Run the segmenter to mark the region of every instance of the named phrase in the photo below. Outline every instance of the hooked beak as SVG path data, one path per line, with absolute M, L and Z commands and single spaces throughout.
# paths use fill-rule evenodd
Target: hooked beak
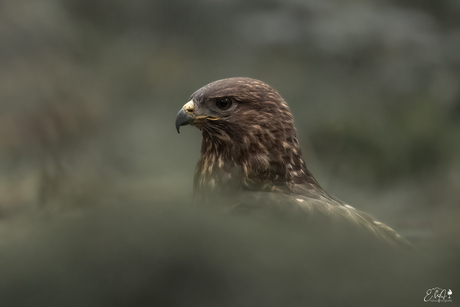
M 190 101 L 186 103 L 178 113 L 176 117 L 176 121 L 175 123 L 178 133 L 180 133 L 180 127 L 183 126 L 191 124 L 195 119 L 194 111 L 195 107 L 193 100 L 190 100 Z

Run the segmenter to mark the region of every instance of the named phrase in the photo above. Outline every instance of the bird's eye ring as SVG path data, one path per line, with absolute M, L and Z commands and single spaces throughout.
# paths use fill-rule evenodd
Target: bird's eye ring
M 216 105 L 219 109 L 223 110 L 227 110 L 232 105 L 232 101 L 231 98 L 226 97 L 224 98 L 218 98 L 216 101 Z

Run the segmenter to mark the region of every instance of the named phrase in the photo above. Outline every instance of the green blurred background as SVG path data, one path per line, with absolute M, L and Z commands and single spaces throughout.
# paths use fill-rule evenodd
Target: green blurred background
M 437 286 L 458 292 L 458 239 L 460 231 L 460 4 L 458 0 L 347 0 L 270 0 L 264 1 L 186 0 L 0 0 L 0 264 L 0 300 L 7 306 L 108 306 L 137 305 L 148 294 L 165 301 L 157 306 L 229 306 L 303 306 L 309 300 L 319 307 L 326 297 L 336 305 L 389 306 L 411 306 L 422 302 L 426 290 Z M 399 262 L 378 249 L 337 237 L 336 244 L 322 242 L 324 237 L 281 228 L 276 224 L 258 224 L 247 220 L 229 219 L 191 206 L 193 172 L 200 153 L 201 135 L 197 129 L 185 126 L 179 136 L 174 128 L 175 115 L 195 90 L 214 80 L 237 76 L 259 78 L 276 88 L 292 108 L 307 165 L 321 184 L 331 194 L 368 213 L 392 227 L 421 248 L 421 258 Z
M 0 237 L 12 231 L 7 222 L 27 212 L 47 211 L 51 212 L 115 201 L 144 202 L 190 202 L 193 171 L 199 156 L 201 136 L 198 130 L 186 127 L 179 136 L 174 128 L 175 115 L 195 90 L 216 79 L 244 76 L 260 79 L 275 87 L 291 106 L 307 165 L 327 191 L 395 228 L 408 238 L 417 241 L 459 233 L 460 169 L 460 2 L 423 0 L 378 1 L 288 0 L 251 1 L 209 0 L 188 1 L 102 0 L 1 0 L 0 8 Z

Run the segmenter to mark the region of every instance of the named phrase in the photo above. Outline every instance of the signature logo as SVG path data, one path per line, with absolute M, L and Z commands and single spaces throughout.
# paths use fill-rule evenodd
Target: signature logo
M 435 288 L 428 289 L 424 298 L 424 302 L 432 302 L 443 303 L 452 302 L 451 296 L 452 294 L 453 293 L 451 289 L 442 289 L 438 287 L 433 287 Z

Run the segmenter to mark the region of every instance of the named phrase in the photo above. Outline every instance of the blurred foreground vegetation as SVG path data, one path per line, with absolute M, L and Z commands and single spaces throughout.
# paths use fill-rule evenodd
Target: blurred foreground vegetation
M 391 250 L 372 241 L 325 227 L 316 233 L 306 233 L 291 225 L 273 221 L 251 220 L 242 216 L 226 216 L 184 205 L 151 202 L 143 204 L 115 204 L 78 210 L 54 220 L 22 221 L 22 227 L 30 233 L 9 244 L 0 255 L 2 273 L 0 277 L 0 305 L 5 306 L 243 306 L 421 306 L 427 290 L 436 286 L 451 288 L 454 294 L 452 298 L 455 302 L 458 283 L 458 272 L 450 265 L 457 262 L 460 251 L 457 239 L 447 245 L 443 242 L 434 242 L 429 250 L 422 253 Z
M 75 228 L 42 228 L 43 218 L 52 224 L 64 216 L 103 205 L 109 216 L 111 203 L 133 206 L 133 219 L 155 219 L 156 213 L 143 214 L 138 204 L 165 205 L 190 204 L 194 166 L 199 156 L 201 134 L 193 128 L 184 129 L 179 137 L 174 128 L 175 114 L 196 89 L 214 80 L 234 76 L 245 76 L 261 79 L 276 88 L 291 106 L 307 164 L 324 188 L 332 194 L 393 227 L 410 240 L 423 248 L 438 242 L 444 249 L 460 231 L 460 5 L 458 1 L 323 0 L 215 1 L 188 1 L 24 0 L 1 0 L 0 9 L 0 246 L 7 247 L 18 238 L 15 253 L 31 254 L 55 239 L 53 231 L 65 233 L 58 240 L 70 240 Z M 177 217 L 171 212 L 164 217 L 170 222 L 158 231 L 169 234 Z M 101 235 L 110 237 L 115 224 L 110 215 Z M 45 233 L 34 247 L 28 238 L 34 230 Z M 449 260 L 452 254 L 447 248 L 443 264 L 455 270 L 459 266 Z M 215 228 L 211 216 L 203 216 L 206 232 Z M 191 228 L 200 227 L 187 219 L 188 209 L 178 217 Z M 86 250 L 93 246 L 68 244 L 67 249 Z M 245 236 L 237 234 L 226 234 L 239 245 Z M 26 256 L 17 266 L 34 261 L 32 256 Z M 49 273 L 24 269 L 24 275 Z M 121 221 L 128 231 L 137 223 Z M 442 251 L 431 259 L 439 262 L 444 255 Z M 65 248 L 61 259 L 68 259 L 70 252 Z M 147 248 L 146 255 L 153 256 L 155 250 Z M 419 290 L 421 296 L 433 284 Z M 234 224 L 224 231 L 237 231 Z M 96 221 L 105 223 L 101 213 Z M 121 252 L 130 248 L 122 243 Z M 64 270 L 74 270 L 66 263 Z M 40 263 L 47 268 L 47 259 Z

